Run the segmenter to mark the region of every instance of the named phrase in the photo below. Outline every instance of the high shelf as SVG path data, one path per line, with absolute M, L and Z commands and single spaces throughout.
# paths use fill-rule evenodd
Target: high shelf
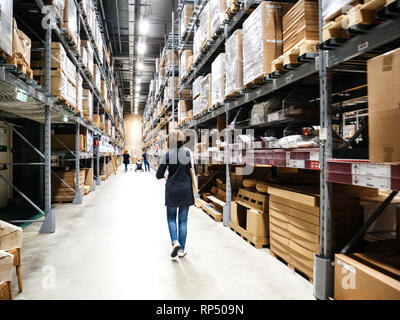
M 45 7 L 51 8 L 54 15 L 55 24 L 46 30 L 41 31 L 35 30 L 33 26 L 40 26 L 45 14 L 40 14 L 46 5 L 40 0 L 14 3 L 14 13 L 20 22 L 19 27 L 26 32 L 32 34 L 44 44 L 42 49 L 45 54 L 45 67 L 44 72 L 45 86 L 41 86 L 34 80 L 27 77 L 17 68 L 12 65 L 6 64 L 4 60 L 0 65 L 0 101 L 1 119 L 15 134 L 21 140 L 43 160 L 39 163 L 8 164 L 10 167 L 36 165 L 42 166 L 40 187 L 43 198 L 40 205 L 31 200 L 11 181 L 5 181 L 43 217 L 39 220 L 10 220 L 14 223 L 35 222 L 43 223 L 40 232 L 45 233 L 52 233 L 56 231 L 55 216 L 51 206 L 52 198 L 52 180 L 59 180 L 75 194 L 73 204 L 82 204 L 83 191 L 80 187 L 80 168 L 98 169 L 93 174 L 93 189 L 101 183 L 101 176 L 106 172 L 100 172 L 100 162 L 105 170 L 107 162 L 114 161 L 114 155 L 121 155 L 124 146 L 123 119 L 123 112 L 119 97 L 118 88 L 113 74 L 112 67 L 107 60 L 104 33 L 101 31 L 103 48 L 98 48 L 87 17 L 82 11 L 83 2 L 72 0 L 76 8 L 77 22 L 76 30 L 78 35 L 87 40 L 93 51 L 94 64 L 100 69 L 101 78 L 105 82 L 108 95 L 111 99 L 111 109 L 107 108 L 100 89 L 96 87 L 94 79 L 83 63 L 80 54 L 74 45 L 70 34 L 63 23 L 63 18 L 51 4 Z M 102 115 L 111 122 L 110 132 L 115 131 L 115 136 L 101 129 L 77 110 L 51 94 L 51 50 L 53 41 L 60 42 L 68 57 L 82 78 L 83 82 L 83 88 L 90 90 L 94 99 L 93 110 L 96 115 Z M 15 119 L 28 119 L 40 124 L 40 147 L 30 142 L 30 137 L 26 137 L 20 133 L 18 125 L 13 124 Z M 52 166 L 55 159 L 65 165 L 74 167 L 76 173 L 75 178 L 75 188 L 72 187 L 53 170 Z M 75 130 L 75 148 L 69 148 L 52 133 L 56 128 L 67 128 Z M 89 143 L 93 143 L 93 148 L 82 152 L 80 137 L 82 130 L 86 130 Z M 52 139 L 65 146 L 64 151 L 52 151 Z M 103 29 L 98 10 L 94 0 L 95 20 L 101 30 Z M 32 28 L 17 16 L 21 14 L 32 23 Z M 43 31 L 44 41 L 39 37 Z

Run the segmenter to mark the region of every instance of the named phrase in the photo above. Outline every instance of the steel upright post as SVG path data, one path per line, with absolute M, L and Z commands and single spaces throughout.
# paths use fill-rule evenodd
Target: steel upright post
M 49 99 L 49 104 L 45 106 L 45 113 L 44 136 L 44 153 L 45 157 L 44 180 L 44 193 L 45 191 L 44 199 L 45 219 L 43 223 L 39 232 L 42 233 L 55 233 L 55 216 L 52 210 L 51 205 L 51 103 L 52 103 Z M 46 31 L 45 40 L 45 85 L 47 94 L 50 95 L 51 93 L 51 42 L 52 30 L 50 26 Z
M 331 71 L 327 66 L 327 57 L 328 51 L 324 50 L 320 50 L 319 61 L 320 89 L 320 139 L 321 143 L 320 148 L 320 253 L 315 255 L 314 264 L 314 295 L 317 299 L 326 300 L 333 295 L 333 275 L 331 221 L 331 207 L 332 187 L 327 178 L 327 160 L 332 157 L 332 94 Z M 322 42 L 322 30 L 323 26 L 322 9 L 322 1 L 319 0 L 319 12 L 320 42 Z
M 76 131 L 75 152 L 75 170 L 76 174 L 75 181 L 75 189 L 76 193 L 75 197 L 73 201 L 73 204 L 82 204 L 83 201 L 82 196 L 82 191 L 80 187 L 80 123 L 76 123 Z
M 223 210 L 223 224 L 226 228 L 230 226 L 231 214 L 231 202 L 232 198 L 231 183 L 231 174 L 230 176 L 231 169 L 231 165 L 229 164 L 231 156 L 230 158 L 229 154 L 230 152 L 228 146 L 227 148 L 226 146 L 225 151 L 226 171 L 226 202 L 225 206 Z M 228 144 L 232 142 L 230 140 L 231 135 L 229 131 L 229 112 L 230 111 L 226 110 L 226 127 L 227 133 L 226 140 L 225 140 Z

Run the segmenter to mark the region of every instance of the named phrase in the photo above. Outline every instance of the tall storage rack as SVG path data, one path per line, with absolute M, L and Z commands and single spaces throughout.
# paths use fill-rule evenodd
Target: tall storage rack
M 314 296 L 319 299 L 328 299 L 333 294 L 333 256 L 331 238 L 331 211 L 332 183 L 343 184 L 389 190 L 390 194 L 371 217 L 340 252 L 347 253 L 353 245 L 384 210 L 400 190 L 400 165 L 382 163 L 371 163 L 365 155 L 359 156 L 351 152 L 345 157 L 349 147 L 359 138 L 366 126 L 359 126 L 359 114 L 367 115 L 365 102 L 342 108 L 342 102 L 353 98 L 352 93 L 348 94 L 348 89 L 366 84 L 366 62 L 374 57 L 400 47 L 400 1 L 395 1 L 375 13 L 382 22 L 367 29 L 362 27 L 347 30 L 352 37 L 344 42 L 331 39 L 323 42 L 322 33 L 324 22 L 322 16 L 322 1 L 319 0 L 320 40 L 319 53 L 304 54 L 301 63 L 297 68 L 274 72 L 264 78 L 261 83 L 241 91 L 232 98 L 180 125 L 180 129 L 195 128 L 211 128 L 219 116 L 226 115 L 227 126 L 239 115 L 244 108 L 249 108 L 254 101 L 262 101 L 280 90 L 302 85 L 306 82 L 319 88 L 318 98 L 320 106 L 320 147 L 311 149 L 269 150 L 254 150 L 254 165 L 316 170 L 320 172 L 320 253 L 314 258 Z M 262 1 L 250 0 L 239 1 L 237 11 L 232 17 L 226 19 L 223 32 L 210 41 L 207 51 L 200 55 L 187 75 L 181 82 L 180 89 L 189 88 L 196 76 L 210 70 L 210 65 L 218 53 L 224 50 L 223 43 L 240 26 L 246 16 L 249 9 L 258 5 Z M 342 113 L 356 110 L 357 131 L 340 150 L 333 150 L 333 124 L 343 125 L 346 119 Z M 218 164 L 227 164 L 226 177 L 226 206 L 224 210 L 224 225 L 229 225 L 231 196 L 229 164 L 242 165 L 249 161 L 245 154 L 238 159 L 225 159 L 221 153 L 215 157 L 215 153 L 204 156 Z M 184 5 L 190 3 L 195 7 L 188 30 L 179 42 L 179 50 L 189 48 L 201 11 L 207 1 L 189 1 L 181 0 L 178 9 L 178 22 L 180 26 L 181 11 Z M 146 110 L 145 125 L 148 120 L 152 110 Z M 252 127 L 248 124 L 234 127 L 240 129 Z M 340 115 L 345 120 L 341 121 L 334 115 Z M 282 124 L 278 120 L 270 125 Z
M 61 24 L 62 20 L 56 10 L 51 10 L 55 15 L 55 23 L 45 30 L 44 50 L 45 54 L 45 87 L 38 86 L 35 80 L 26 79 L 15 67 L 5 64 L 0 64 L 0 109 L 5 113 L 6 123 L 12 122 L 12 118 L 23 118 L 32 120 L 43 124 L 43 134 L 41 134 L 41 148 L 36 147 L 11 124 L 10 127 L 15 134 L 39 155 L 43 161 L 39 163 L 10 163 L 2 165 L 17 166 L 39 165 L 43 167 L 42 173 L 44 178 L 41 188 L 41 192 L 44 196 L 43 210 L 25 195 L 10 181 L 6 181 L 16 192 L 30 204 L 44 217 L 40 220 L 13 220 L 12 223 L 35 222 L 42 222 L 40 233 L 54 233 L 56 228 L 54 212 L 51 207 L 51 177 L 59 179 L 75 194 L 74 204 L 82 204 L 82 191 L 79 187 L 80 172 L 81 162 L 90 160 L 87 167 L 95 169 L 94 160 L 98 171 L 94 175 L 94 185 L 101 184 L 100 161 L 108 162 L 111 154 L 121 154 L 124 136 L 123 131 L 123 112 L 120 105 L 117 106 L 116 99 L 117 90 L 111 91 L 110 80 L 117 89 L 114 77 L 105 57 L 103 65 L 98 57 L 101 51 L 97 47 L 86 16 L 82 14 L 80 2 L 73 0 L 77 10 L 77 32 L 86 36 L 94 53 L 94 60 L 100 70 L 102 79 L 106 82 L 108 94 L 112 99 L 112 106 L 114 110 L 115 118 L 106 110 L 104 101 L 99 90 L 95 86 L 93 78 L 85 69 L 79 55 L 71 44 L 71 37 Z M 84 87 L 90 89 L 92 93 L 97 99 L 95 110 L 98 115 L 102 113 L 110 119 L 115 129 L 116 139 L 112 138 L 76 111 L 60 101 L 51 94 L 51 43 L 54 36 L 63 45 L 68 57 L 75 66 L 77 71 L 83 78 Z M 51 152 L 52 128 L 52 123 L 54 128 L 60 124 L 70 124 L 75 126 L 76 137 L 75 150 L 71 150 L 66 147 L 66 152 Z M 73 162 L 76 173 L 76 190 L 70 186 L 51 169 L 52 155 L 61 156 L 65 162 Z M 104 140 L 112 142 L 111 150 L 100 150 L 99 146 L 95 147 L 93 153 L 80 153 L 80 131 L 82 126 L 91 132 L 96 141 Z M 34 12 L 41 12 L 45 15 L 32 14 L 32 18 L 39 22 L 49 12 L 43 1 L 38 0 L 29 4 Z M 98 12 L 95 5 L 97 23 L 101 26 Z M 116 127 L 116 118 L 121 125 L 120 127 Z M 24 24 L 35 35 L 35 30 L 30 29 L 28 25 Z M 104 32 L 102 36 L 104 45 Z

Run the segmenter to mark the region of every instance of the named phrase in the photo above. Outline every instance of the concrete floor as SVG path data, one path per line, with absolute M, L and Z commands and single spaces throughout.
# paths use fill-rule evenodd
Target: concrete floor
M 154 173 L 139 173 L 129 172 L 113 176 L 94 192 L 85 197 L 83 205 L 58 205 L 56 211 L 57 231 L 50 235 L 37 234 L 40 226 L 37 222 L 24 230 L 22 257 L 23 261 L 22 271 L 24 288 L 23 294 L 15 295 L 15 299 L 312 299 L 312 284 L 269 255 L 268 249 L 256 249 L 220 223 L 216 223 L 200 210 L 194 207 L 190 208 L 187 246 L 188 256 L 176 262 L 170 258 L 170 244 L 164 204 L 164 182 L 155 180 Z M 14 292 L 16 292 L 16 281 L 14 281 Z

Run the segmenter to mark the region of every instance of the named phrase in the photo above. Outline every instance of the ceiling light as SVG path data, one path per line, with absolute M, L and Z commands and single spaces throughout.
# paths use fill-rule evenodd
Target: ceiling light
M 139 92 L 140 92 L 141 88 L 141 86 L 139 85 L 136 86 L 136 91 Z
M 143 43 L 138 43 L 137 48 L 137 50 L 138 54 L 143 55 L 145 53 L 146 49 L 146 44 L 142 42 Z
M 136 80 L 137 83 L 141 83 L 141 78 L 139 77 L 137 77 Z
M 143 70 L 144 66 L 143 62 L 138 62 L 137 65 L 137 69 L 139 70 Z
M 147 19 L 143 19 L 140 24 L 140 33 L 143 34 L 147 34 L 149 30 L 150 25 L 148 20 Z

